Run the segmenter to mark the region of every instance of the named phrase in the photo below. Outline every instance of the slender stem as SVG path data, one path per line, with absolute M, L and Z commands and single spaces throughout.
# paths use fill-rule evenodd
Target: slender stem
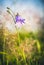
M 19 46 L 20 42 L 19 32 L 16 26 L 15 27 L 17 31 L 18 37 L 18 44 Z
M 9 8 L 7 8 L 10 13 L 12 15 L 13 19 L 15 15 L 13 11 Z
M 16 25 L 15 18 L 14 17 L 15 15 L 14 15 L 14 12 L 10 8 L 7 8 L 10 13 L 11 16 L 12 16 L 13 20 Z M 17 30 L 17 34 L 18 34 L 18 40 L 20 44 L 20 37 L 19 37 L 19 33 L 17 27 L 15 26 L 16 30 Z M 12 12 L 12 13 L 11 13 Z M 13 14 L 12 14 L 13 13 Z
M 15 20 L 15 16 L 12 10 L 11 9 L 8 9 L 7 11 L 12 17 L 15 24 L 16 24 Z M 11 12 L 12 11 L 12 14 Z
M 5 55 L 6 53 L 7 60 L 7 65 L 8 65 L 8 57 L 7 56 L 8 56 L 6 52 L 3 56 L 3 63 L 5 59 Z M 5 52 L 5 39 L 6 39 L 4 34 L 4 41 L 3 48 L 3 52 Z
M 3 52 L 5 52 L 5 37 L 4 35 L 4 40 L 3 47 Z M 3 54 L 3 64 L 5 59 L 5 54 Z M 4 34 L 4 30 L 3 33 Z M 1 53 L 2 53 L 2 52 L 1 51 Z
M 7 59 L 7 65 L 8 65 L 8 55 L 6 55 Z
M 14 12 L 9 8 L 7 7 L 8 10 L 15 16 Z

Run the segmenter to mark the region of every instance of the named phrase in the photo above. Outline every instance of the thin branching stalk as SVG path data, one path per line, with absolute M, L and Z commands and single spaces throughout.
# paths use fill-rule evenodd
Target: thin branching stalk
M 8 10 L 7 11 L 12 17 L 15 24 L 17 23 L 15 22 L 15 15 L 14 15 L 14 12 L 9 7 L 7 7 Z M 16 24 L 15 27 L 17 31 L 17 34 L 18 34 L 18 45 L 20 44 L 20 37 L 19 37 L 19 32 L 18 29 L 17 29 Z M 11 12 L 12 12 L 12 13 Z M 13 13 L 13 14 L 12 14 Z

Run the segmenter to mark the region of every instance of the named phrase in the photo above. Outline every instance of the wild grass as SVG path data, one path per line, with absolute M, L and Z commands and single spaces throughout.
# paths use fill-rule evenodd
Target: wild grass
M 24 32 L 24 31 L 23 32 L 17 32 L 17 33 L 11 34 L 7 29 L 6 32 L 3 30 L 2 29 L 0 30 L 0 65 L 41 65 L 42 61 L 43 61 L 43 57 L 44 57 L 44 51 L 42 52 L 42 50 L 41 49 L 43 48 L 42 46 L 43 46 L 43 43 L 41 43 L 41 41 L 39 40 L 40 38 L 37 36 L 38 34 L 37 33 L 33 33 L 33 32 Z M 41 45 L 42 45 L 42 46 Z M 42 55 L 41 55 L 42 54 Z M 42 60 L 41 60 L 42 59 Z

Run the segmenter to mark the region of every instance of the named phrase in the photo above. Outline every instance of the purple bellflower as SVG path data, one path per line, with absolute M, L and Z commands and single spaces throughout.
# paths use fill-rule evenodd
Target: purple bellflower
M 16 18 L 15 16 L 16 23 L 19 22 L 22 24 L 23 22 L 24 24 L 25 19 L 23 19 L 17 12 Z
M 13 19 L 15 24 L 18 22 L 22 23 L 20 24 L 25 23 L 24 21 L 26 20 L 24 19 L 17 13 L 17 16 L 16 14 L 14 18 L 14 14 L 12 10 L 8 7 L 7 8 L 7 12 L 11 15 Z

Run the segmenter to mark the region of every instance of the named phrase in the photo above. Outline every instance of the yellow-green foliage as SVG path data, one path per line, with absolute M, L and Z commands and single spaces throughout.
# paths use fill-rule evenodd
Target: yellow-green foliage
M 3 30 L 2 31 L 0 30 L 0 32 L 3 32 L 3 33 L 0 33 L 0 48 L 2 48 L 3 45 L 3 51 L 0 50 L 0 54 L 2 54 L 5 55 L 6 58 L 5 58 L 6 64 L 9 65 L 9 63 L 11 63 L 12 62 L 12 65 L 29 65 L 30 64 L 31 65 L 32 60 L 34 60 L 35 59 L 36 60 L 36 56 L 38 56 L 38 59 L 39 59 L 39 55 L 41 53 L 41 45 L 40 45 L 40 41 L 37 38 L 36 34 L 32 32 L 26 32 L 24 33 L 24 31 L 23 32 L 18 32 L 18 33 L 11 34 L 8 30 L 5 30 L 5 32 L 3 32 Z M 35 58 L 33 58 L 35 56 Z M 2 39 L 2 38 L 4 38 Z M 2 42 L 3 41 L 3 43 Z M 3 44 L 1 45 L 1 44 Z M 37 55 L 38 54 L 38 55 Z

